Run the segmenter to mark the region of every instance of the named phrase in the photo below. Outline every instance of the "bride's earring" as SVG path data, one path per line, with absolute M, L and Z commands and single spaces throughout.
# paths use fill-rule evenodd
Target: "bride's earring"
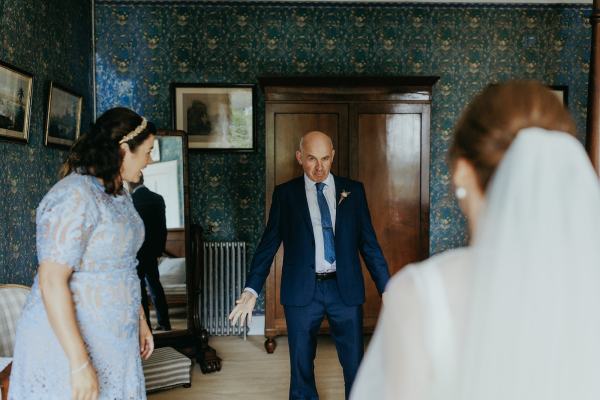
M 455 189 L 455 195 L 457 199 L 462 199 L 466 198 L 467 194 L 467 190 L 464 187 L 460 186 Z

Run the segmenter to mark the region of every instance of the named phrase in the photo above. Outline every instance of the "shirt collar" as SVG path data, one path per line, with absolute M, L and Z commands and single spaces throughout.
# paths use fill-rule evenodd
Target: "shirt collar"
M 143 184 L 136 186 L 131 192 L 131 194 L 135 193 L 137 190 L 143 187 L 145 187 L 144 184 Z
M 305 174 L 304 175 L 305 188 L 307 189 L 314 190 L 316 190 L 316 182 L 312 180 Z M 325 184 L 325 188 L 329 187 L 333 187 L 334 183 L 334 179 L 332 174 L 330 172 L 327 177 L 323 182 Z

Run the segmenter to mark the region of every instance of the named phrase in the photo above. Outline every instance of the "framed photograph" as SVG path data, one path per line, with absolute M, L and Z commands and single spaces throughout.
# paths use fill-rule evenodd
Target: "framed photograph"
M 0 62 L 0 138 L 28 142 L 31 110 L 31 105 L 33 81 L 33 75 L 30 74 L 6 63 Z
M 80 131 L 82 107 L 82 96 L 79 95 L 54 82 L 50 82 L 45 134 L 45 145 L 54 145 L 70 147 L 80 135 Z
M 228 85 L 208 84 L 191 84 L 173 83 L 171 87 L 173 108 L 173 124 L 175 130 L 183 130 L 188 134 L 188 149 L 227 151 L 253 151 L 256 145 L 254 124 L 255 94 L 255 85 L 249 84 Z
M 568 105 L 568 87 L 566 86 L 549 86 L 550 90 L 559 98 L 565 107 L 569 106 Z

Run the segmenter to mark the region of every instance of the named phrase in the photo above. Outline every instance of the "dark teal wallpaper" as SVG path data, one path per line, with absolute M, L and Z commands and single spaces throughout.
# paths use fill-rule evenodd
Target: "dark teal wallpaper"
M 209 83 L 254 83 L 259 75 L 434 75 L 442 77 L 434 88 L 431 139 L 431 252 L 435 253 L 465 243 L 465 226 L 449 188 L 449 175 L 445 157 L 453 124 L 469 99 L 486 84 L 510 78 L 535 78 L 552 85 L 567 85 L 569 89 L 569 107 L 575 115 L 582 139 L 584 130 L 591 33 L 588 18 L 591 7 L 560 5 L 466 6 L 434 4 L 424 5 L 353 5 L 231 4 L 182 2 L 129 4 L 97 2 L 96 17 L 98 112 L 116 105 L 129 106 L 156 122 L 159 127 L 171 127 L 171 108 L 169 86 L 170 82 Z M 191 220 L 214 229 L 211 238 L 245 240 L 254 248 L 264 226 L 264 99 L 259 95 L 256 113 L 258 124 L 258 151 L 249 154 L 192 152 L 190 156 Z
M 93 102 L 92 92 L 91 0 L 1 0 L 0 5 L 0 59 L 34 75 L 29 144 L 0 141 L 0 262 L 0 283 L 18 283 L 30 285 L 36 270 L 35 235 L 35 210 L 43 195 L 58 179 L 58 170 L 66 152 L 60 149 L 44 147 L 45 112 L 48 98 L 48 85 L 50 80 L 71 88 L 84 96 L 84 106 L 82 130 L 87 129 L 92 118 Z

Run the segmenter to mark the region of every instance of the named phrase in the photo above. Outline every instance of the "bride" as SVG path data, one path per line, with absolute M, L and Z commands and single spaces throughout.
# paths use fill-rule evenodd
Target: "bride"
M 403 399 L 517 400 L 600 399 L 600 188 L 598 180 L 580 143 L 573 137 L 575 126 L 567 111 L 552 93 L 541 84 L 530 81 L 513 81 L 504 84 L 489 86 L 472 101 L 457 124 L 450 152 L 453 180 L 460 206 L 468 220 L 472 239 L 469 247 L 448 251 L 403 269 L 388 284 L 382 313 L 354 385 L 350 399 Z

